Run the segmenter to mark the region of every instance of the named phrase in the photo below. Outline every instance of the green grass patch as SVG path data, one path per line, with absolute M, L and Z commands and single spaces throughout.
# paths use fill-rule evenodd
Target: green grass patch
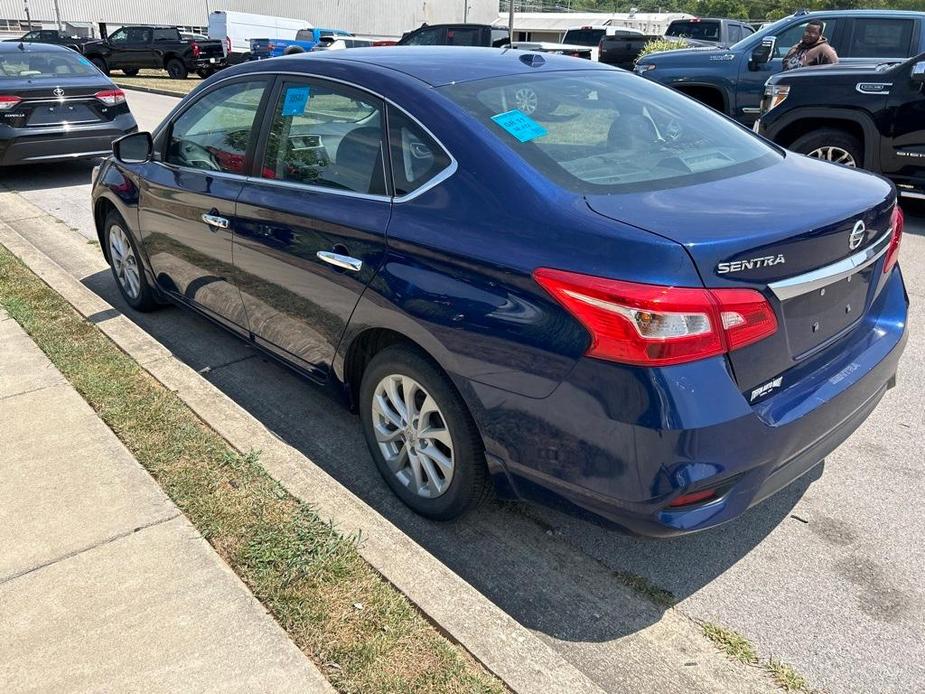
M 143 87 L 168 91 L 174 93 L 178 96 L 183 96 L 200 84 L 202 80 L 194 73 L 190 73 L 187 79 L 182 80 L 169 78 L 165 70 L 141 70 L 138 75 L 130 77 L 123 74 L 117 70 L 113 70 L 111 76 L 112 81 L 121 87 Z
M 705 622 L 700 624 L 704 635 L 729 657 L 742 663 L 763 668 L 769 675 L 777 686 L 788 692 L 799 692 L 803 694 L 809 694 L 815 690 L 809 688 L 804 677 L 797 672 L 794 668 L 772 657 L 765 661 L 760 658 L 755 647 L 747 638 L 735 631 L 712 623 Z
M 26 331 L 279 622 L 296 644 L 314 661 L 340 692 L 505 692 L 503 684 L 481 668 L 464 650 L 443 637 L 400 592 L 385 581 L 357 552 L 356 538 L 344 536 L 271 478 L 261 466 L 257 452 L 241 456 L 194 414 L 177 396 L 165 388 L 0 245 L 0 304 Z

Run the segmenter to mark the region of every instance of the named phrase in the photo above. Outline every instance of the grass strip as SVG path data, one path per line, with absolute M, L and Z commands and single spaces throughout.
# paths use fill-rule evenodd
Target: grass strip
M 784 691 L 808 694 L 816 690 L 809 688 L 804 677 L 797 672 L 793 667 L 771 657 L 766 662 L 760 658 L 755 647 L 747 638 L 735 631 L 712 623 L 705 622 L 700 624 L 704 635 L 729 657 L 742 663 L 763 668 L 771 677 L 775 684 Z
M 138 75 L 132 77 L 123 75 L 120 71 L 116 70 L 109 76 L 115 84 L 124 87 L 144 87 L 168 91 L 182 97 L 201 83 L 199 76 L 191 72 L 187 79 L 182 80 L 168 78 L 166 71 L 158 70 L 141 70 Z
M 503 692 L 503 684 L 480 667 L 465 651 L 442 636 L 409 601 L 363 560 L 357 551 L 356 538 L 344 536 L 306 505 L 292 496 L 261 467 L 257 452 L 242 456 L 198 418 L 176 395 L 162 386 L 0 244 L 0 305 L 14 318 L 155 479 L 203 535 L 338 690 L 348 692 Z

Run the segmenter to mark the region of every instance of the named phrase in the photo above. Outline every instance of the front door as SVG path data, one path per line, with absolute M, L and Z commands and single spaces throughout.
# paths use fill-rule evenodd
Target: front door
M 247 321 L 241 296 L 233 282 L 232 237 L 234 226 L 235 202 L 242 190 L 257 138 L 255 132 L 264 99 L 269 96 L 271 79 L 249 76 L 208 90 L 176 116 L 159 135 L 156 145 L 158 160 L 148 165 L 149 170 L 143 178 L 139 221 L 145 247 L 159 287 L 173 296 L 198 308 L 237 331 L 247 333 Z
M 775 37 L 775 45 L 769 61 L 762 65 L 750 64 L 749 57 L 753 48 L 748 50 L 742 61 L 740 68 L 738 85 L 734 85 L 736 102 L 733 118 L 747 125 L 753 124 L 760 114 L 760 106 L 765 84 L 769 77 L 783 70 L 783 59 L 792 47 L 801 41 L 807 25 L 812 20 L 823 21 L 823 35 L 836 49 L 842 40 L 838 32 L 839 19 L 826 17 L 807 17 L 802 21 L 798 21 L 780 30 Z M 755 47 L 759 46 L 761 41 L 755 41 Z
M 326 377 L 338 343 L 361 293 L 375 274 L 384 256 L 386 231 L 392 209 L 387 186 L 383 104 L 379 99 L 363 91 L 318 79 L 294 77 L 279 81 L 263 131 L 267 134 L 259 150 L 255 175 L 238 199 L 234 255 L 237 282 L 243 298 L 254 340 L 294 362 L 320 381 Z
M 881 164 L 882 173 L 900 182 L 912 184 L 920 188 L 925 187 L 925 82 L 925 60 L 909 62 L 893 73 L 887 112 L 892 114 L 892 127 L 886 131 L 882 139 Z M 916 80 L 913 71 L 919 72 Z

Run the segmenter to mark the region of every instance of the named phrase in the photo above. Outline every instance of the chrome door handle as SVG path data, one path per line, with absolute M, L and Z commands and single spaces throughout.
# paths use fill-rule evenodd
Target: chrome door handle
M 321 260 L 336 267 L 357 272 L 361 270 L 362 266 L 362 261 L 353 257 L 332 252 L 324 251 L 318 251 L 316 255 Z
M 203 213 L 201 216 L 202 221 L 212 227 L 223 229 L 228 229 L 230 225 L 229 219 L 207 213 Z

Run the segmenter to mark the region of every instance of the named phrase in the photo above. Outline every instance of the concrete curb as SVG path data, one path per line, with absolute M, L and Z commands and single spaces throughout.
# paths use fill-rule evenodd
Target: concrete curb
M 181 99 L 186 96 L 188 92 L 178 92 L 157 88 L 123 84 L 117 79 L 112 80 L 116 85 L 125 90 L 136 91 L 160 95 L 174 97 Z
M 297 450 L 281 442 L 254 417 L 185 364 L 176 359 L 166 348 L 59 266 L 7 224 L 0 221 L 0 241 L 80 313 L 99 328 L 158 381 L 178 395 L 196 414 L 240 452 L 260 450 L 262 466 L 294 496 L 312 505 L 319 515 L 332 521 L 341 532 L 361 534 L 359 551 L 363 558 L 417 606 L 445 634 L 468 650 L 474 658 L 516 692 L 602 692 L 601 688 L 539 638 L 507 614 Z

